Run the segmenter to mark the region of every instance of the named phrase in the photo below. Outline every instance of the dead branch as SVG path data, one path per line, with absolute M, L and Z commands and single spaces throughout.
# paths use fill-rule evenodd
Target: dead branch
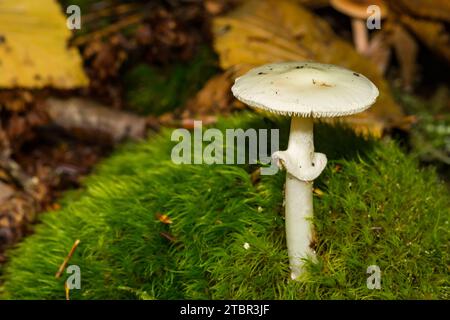
M 144 137 L 146 132 L 146 119 L 132 114 L 112 109 L 88 99 L 74 98 L 63 100 L 54 98 L 50 98 L 46 101 L 47 113 L 54 124 L 79 137 L 93 141 L 106 141 L 110 143 L 116 143 L 128 139 L 139 139 Z

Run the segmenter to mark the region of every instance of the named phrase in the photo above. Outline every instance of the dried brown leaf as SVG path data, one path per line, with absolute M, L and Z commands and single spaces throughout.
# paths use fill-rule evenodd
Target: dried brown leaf
M 435 19 L 450 22 L 450 1 L 446 0 L 397 0 L 393 1 L 387 1 L 388 5 L 392 8 L 397 12 L 401 14 L 425 18 L 428 19 Z
M 392 42 L 396 53 L 397 59 L 400 63 L 401 73 L 402 82 L 405 89 L 409 91 L 412 90 L 415 78 L 416 72 L 416 65 L 418 54 L 419 49 L 417 44 L 415 40 L 405 28 L 401 24 L 396 24 L 393 28 L 392 38 Z
M 444 23 L 439 21 L 423 20 L 419 20 L 409 16 L 403 15 L 401 18 L 401 22 L 423 42 L 427 46 L 429 50 L 436 53 L 444 59 L 450 64 L 450 35 L 447 31 L 446 27 Z

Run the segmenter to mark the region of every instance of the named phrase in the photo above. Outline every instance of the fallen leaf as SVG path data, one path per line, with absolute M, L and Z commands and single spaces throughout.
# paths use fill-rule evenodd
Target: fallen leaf
M 321 189 L 317 188 L 314 188 L 313 191 L 314 194 L 320 197 L 324 195 L 324 193 Z
M 370 41 L 368 50 L 367 51 L 367 55 L 371 60 L 378 68 L 379 74 L 384 74 L 388 67 L 391 55 L 391 50 L 388 41 L 389 37 L 387 33 L 383 30 L 376 32 Z
M 157 219 L 164 224 L 172 224 L 172 221 L 168 215 L 164 214 L 157 213 L 156 216 Z
M 423 20 L 413 18 L 413 17 L 402 15 L 400 21 L 422 42 L 427 46 L 429 50 L 439 55 L 443 58 L 450 64 L 450 37 L 446 27 L 445 23 L 439 21 Z
M 215 16 L 221 14 L 237 4 L 240 0 L 205 0 L 203 3 L 205 9 L 210 15 Z
M 192 98 L 188 100 L 184 109 L 191 116 L 210 114 L 227 114 L 237 107 L 233 103 L 234 99 L 230 93 L 230 88 L 233 84 L 235 73 L 230 69 L 225 72 L 215 76 L 208 80 L 201 90 Z
M 0 229 L 4 228 L 8 228 L 10 224 L 9 221 L 10 220 L 6 217 L 0 217 Z
M 388 5 L 398 12 L 404 14 L 430 19 L 439 20 L 450 22 L 450 1 L 446 0 L 397 0 L 393 1 L 387 1 Z
M 51 211 L 57 211 L 61 209 L 61 205 L 57 203 L 55 203 L 51 204 L 49 207 L 48 205 L 48 210 Z
M 238 74 L 243 74 L 251 68 L 258 65 L 279 61 L 294 61 L 311 60 L 340 65 L 365 75 L 375 83 L 380 91 L 380 96 L 374 106 L 367 111 L 358 115 L 343 118 L 360 131 L 369 131 L 376 136 L 380 136 L 384 128 L 389 126 L 391 122 L 403 116 L 403 112 L 393 99 L 387 83 L 377 69 L 377 67 L 355 51 L 351 44 L 346 42 L 335 35 L 330 26 L 324 20 L 308 11 L 293 0 L 249 0 L 237 9 L 222 17 L 218 17 L 213 20 L 214 46 L 219 55 L 221 68 L 227 69 L 232 67 L 236 68 Z
M 63 14 L 61 9 L 56 0 L 1 0 L 0 8 L 0 87 L 7 88 L 23 87 L 30 88 L 41 88 L 47 86 L 63 89 L 68 89 L 86 86 L 89 82 L 83 70 L 81 58 L 76 48 L 67 48 L 67 42 L 72 34 L 66 25 L 66 18 Z
M 392 39 L 393 46 L 398 60 L 400 64 L 402 82 L 403 86 L 406 90 L 411 91 L 413 87 L 416 73 L 416 63 L 419 49 L 415 39 L 411 36 L 409 32 L 400 24 L 396 24 L 393 28 Z
M 217 117 L 215 116 L 209 116 L 203 115 L 205 116 L 199 116 L 194 119 L 195 118 L 184 118 L 180 121 L 181 127 L 189 130 L 193 130 L 195 127 L 195 122 L 197 121 L 201 121 L 203 126 L 207 126 L 213 124 L 217 122 Z
M 258 168 L 252 172 L 251 175 L 251 181 L 253 185 L 257 184 L 260 181 L 261 177 L 261 168 Z
M 309 8 L 313 8 L 313 9 L 325 7 L 330 5 L 330 0 L 296 0 L 299 4 L 303 5 Z
M 14 190 L 11 186 L 0 181 L 0 203 L 7 200 L 14 194 Z

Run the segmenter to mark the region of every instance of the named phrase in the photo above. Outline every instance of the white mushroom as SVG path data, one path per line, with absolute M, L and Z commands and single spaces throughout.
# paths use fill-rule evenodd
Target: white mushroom
M 379 93 L 375 85 L 361 74 L 337 66 L 311 62 L 284 62 L 265 65 L 253 69 L 244 75 L 235 80 L 232 90 L 235 97 L 250 106 L 266 110 L 270 112 L 291 116 L 291 128 L 287 150 L 275 152 L 272 157 L 287 171 L 285 191 L 286 203 L 285 208 L 287 245 L 292 279 L 297 279 L 303 270 L 304 259 L 309 258 L 314 259 L 315 253 L 311 246 L 313 235 L 313 227 L 310 220 L 313 215 L 313 208 L 312 181 L 320 175 L 327 163 L 327 157 L 323 154 L 314 152 L 313 131 L 313 118 L 344 116 L 361 112 L 370 107 L 375 101 Z

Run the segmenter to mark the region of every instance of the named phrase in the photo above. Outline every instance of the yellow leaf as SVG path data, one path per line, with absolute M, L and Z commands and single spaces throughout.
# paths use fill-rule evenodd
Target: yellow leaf
M 156 216 L 157 219 L 164 224 L 172 224 L 172 220 L 170 218 L 167 214 L 163 214 L 157 213 Z
M 47 86 L 63 89 L 68 89 L 88 85 L 88 80 L 83 70 L 80 56 L 76 48 L 67 48 L 67 42 L 71 35 L 71 31 L 66 27 L 66 19 L 61 8 L 55 0 L 1 0 L 0 8 L 0 87 L 5 88 L 23 87 L 28 88 L 41 88 Z
M 336 164 L 333 169 L 333 172 L 336 173 L 340 172 L 342 170 L 342 166 L 340 164 Z
M 320 197 L 321 197 L 325 194 L 324 193 L 322 190 L 318 188 L 314 188 L 313 190 L 314 194 Z
M 329 63 L 343 66 L 365 75 L 375 83 L 381 92 L 376 104 L 366 112 L 345 119 L 359 131 L 367 131 L 376 136 L 380 136 L 384 127 L 402 117 L 403 113 L 392 97 L 387 83 L 379 73 L 376 66 L 355 51 L 351 45 L 338 37 L 324 20 L 305 9 L 294 0 L 249 0 L 234 11 L 225 16 L 215 18 L 213 22 L 214 40 L 215 49 L 219 54 L 221 67 L 225 69 L 235 67 L 240 75 L 255 65 L 281 61 L 292 61 L 313 60 L 324 63 Z

